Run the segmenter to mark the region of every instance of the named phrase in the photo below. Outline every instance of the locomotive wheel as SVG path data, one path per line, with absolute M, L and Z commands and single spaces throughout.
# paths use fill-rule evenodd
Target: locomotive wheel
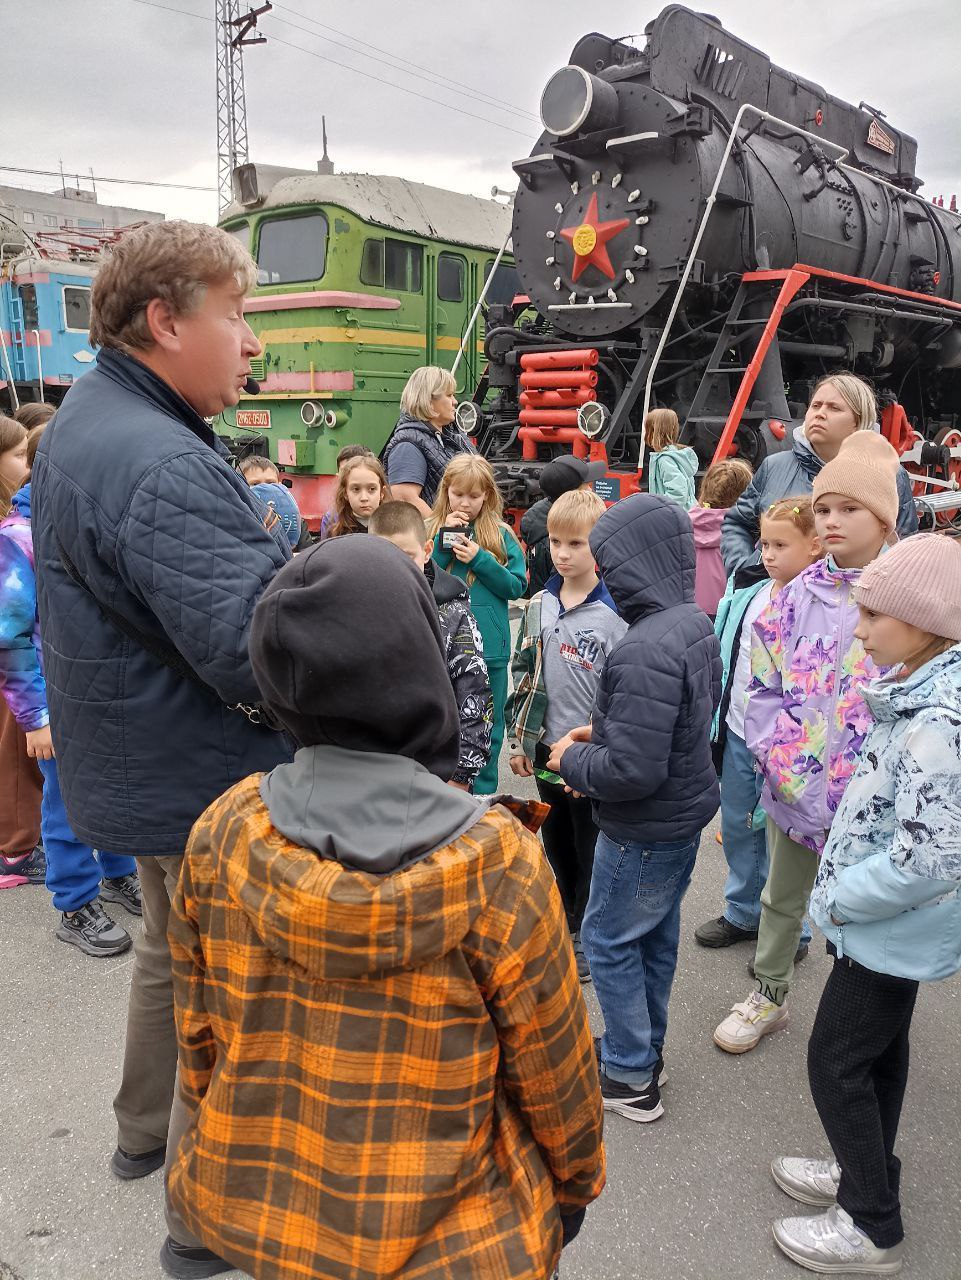
M 961 432 L 956 428 L 949 427 L 942 430 L 935 438 L 935 443 L 950 449 L 961 448 Z M 951 457 L 948 464 L 946 479 L 952 480 L 961 487 L 961 457 Z M 958 516 L 958 510 L 953 511 L 939 512 L 937 516 L 937 523 L 944 527 L 952 527 Z

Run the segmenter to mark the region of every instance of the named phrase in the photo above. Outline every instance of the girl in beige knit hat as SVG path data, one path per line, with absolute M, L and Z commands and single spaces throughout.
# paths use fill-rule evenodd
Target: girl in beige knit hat
M 835 963 L 821 1000 L 807 1053 L 811 1092 L 833 1152 L 833 1160 L 781 1158 L 771 1168 L 776 1182 L 796 1200 L 828 1209 L 818 1216 L 784 1219 L 774 1224 L 775 1241 L 796 1263 L 821 1273 L 857 1271 L 892 1272 L 901 1266 L 900 1162 L 893 1154 L 908 1071 L 908 1038 L 919 982 L 946 978 L 961 969 L 961 623 L 961 543 L 930 533 L 905 540 L 866 568 L 852 591 L 861 612 L 855 634 L 876 663 L 892 671 L 863 690 L 871 726 L 835 816 L 811 897 L 811 916 L 825 935 Z
M 826 555 L 788 584 L 754 623 L 751 675 L 743 735 L 765 781 L 760 804 L 767 816 L 768 878 L 761 895 L 761 913 L 754 967 L 756 989 L 715 1028 L 714 1040 L 718 1047 L 734 1055 L 754 1050 L 763 1037 L 788 1025 L 787 999 L 796 963 L 807 951 L 799 950 L 804 914 L 833 816 L 856 765 L 869 718 L 861 690 L 878 671 L 855 633 L 859 615 L 853 591 L 865 567 L 879 555 L 895 528 L 898 510 L 896 451 L 875 433 L 859 432 L 846 438 L 836 457 L 825 465 L 815 480 L 813 495 L 815 531 Z

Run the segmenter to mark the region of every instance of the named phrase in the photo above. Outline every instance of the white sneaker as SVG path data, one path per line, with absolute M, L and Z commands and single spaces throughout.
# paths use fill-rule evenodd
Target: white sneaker
M 779 1006 L 768 1000 L 760 992 L 754 991 L 747 1000 L 732 1007 L 731 1014 L 716 1028 L 713 1038 L 718 1047 L 730 1053 L 739 1054 L 755 1049 L 762 1037 L 784 1027 L 789 1019 L 786 1005 Z
M 822 1216 L 782 1219 L 774 1223 L 773 1232 L 776 1244 L 790 1258 L 803 1267 L 824 1274 L 865 1272 L 883 1274 L 894 1273 L 900 1269 L 903 1261 L 903 1244 L 899 1244 L 887 1249 L 877 1247 L 853 1222 L 849 1215 L 835 1204 Z
M 806 1204 L 827 1207 L 835 1202 L 840 1178 L 840 1167 L 836 1161 L 829 1161 L 789 1157 L 781 1157 L 772 1162 L 771 1171 L 774 1180 L 783 1191 L 794 1199 Z

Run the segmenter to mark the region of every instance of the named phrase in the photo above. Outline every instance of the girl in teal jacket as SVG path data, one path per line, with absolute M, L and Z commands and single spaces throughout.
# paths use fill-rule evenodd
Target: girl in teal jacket
M 775 1241 L 793 1260 L 816 1272 L 895 1271 L 901 1264 L 900 1163 L 894 1151 L 908 1071 L 910 1026 L 920 982 L 946 978 L 961 969 L 961 591 L 961 546 L 942 534 L 920 534 L 900 543 L 866 568 L 852 589 L 861 616 L 855 633 L 876 665 L 893 669 L 862 690 L 872 723 L 834 818 L 811 898 L 811 915 L 827 938 L 834 965 L 821 999 L 807 1054 L 812 1096 L 834 1155 L 832 1161 L 784 1157 L 771 1170 L 780 1187 L 802 1203 L 830 1205 L 825 1215 L 783 1219 L 774 1226 Z
M 668 409 L 656 409 L 649 412 L 645 420 L 645 437 L 649 453 L 648 457 L 647 486 L 650 493 L 672 499 L 688 511 L 695 505 L 695 480 L 698 464 L 697 455 L 692 448 L 679 445 L 680 423 L 676 412 Z
M 511 653 L 508 602 L 524 596 L 528 587 L 524 554 L 512 531 L 502 522 L 503 504 L 489 463 L 480 455 L 460 454 L 451 459 L 442 479 L 428 529 L 434 540 L 433 559 L 438 566 L 468 584 L 472 610 L 480 629 L 495 708 L 489 761 L 476 778 L 474 789 L 477 794 L 492 794 L 497 790 L 498 758 L 504 735 L 504 712 L 508 690 L 508 669 Z

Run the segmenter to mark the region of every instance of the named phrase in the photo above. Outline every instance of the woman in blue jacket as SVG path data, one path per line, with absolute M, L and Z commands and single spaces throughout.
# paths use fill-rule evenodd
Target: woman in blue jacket
M 866 569 L 854 590 L 861 616 L 856 632 L 875 663 L 897 669 L 863 691 L 875 720 L 835 818 L 811 898 L 811 915 L 827 937 L 835 963 L 821 1000 L 807 1055 L 812 1096 L 834 1153 L 833 1162 L 787 1158 L 776 1161 L 771 1171 L 781 1188 L 803 1203 L 830 1206 L 822 1216 L 780 1220 L 773 1228 L 776 1242 L 796 1263 L 821 1273 L 856 1271 L 893 1272 L 901 1266 L 900 1162 L 893 1152 L 908 1072 L 908 1035 L 919 983 L 949 977 L 961 966 L 961 545 L 932 533 L 902 542 Z

